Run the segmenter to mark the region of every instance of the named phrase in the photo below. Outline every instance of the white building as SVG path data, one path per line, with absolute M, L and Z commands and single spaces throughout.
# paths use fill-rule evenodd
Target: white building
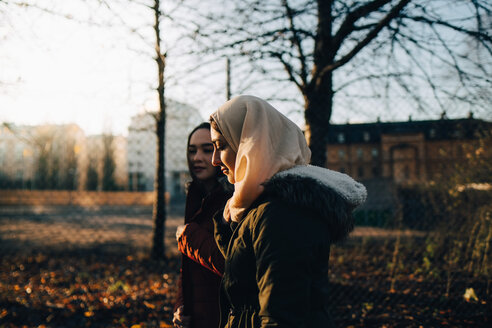
M 85 176 L 82 169 L 83 165 L 82 157 L 85 147 L 85 134 L 77 124 L 63 124 L 59 125 L 49 124 L 31 126 L 10 124 L 9 127 L 0 125 L 0 188 L 17 189 L 66 189 L 70 190 L 83 188 Z
M 186 104 L 168 100 L 166 104 L 166 108 L 165 155 L 166 159 L 165 164 L 166 190 L 170 193 L 171 197 L 184 194 L 184 184 L 188 178 L 188 170 L 186 156 L 187 149 L 186 148 L 187 138 L 192 129 L 204 120 L 197 109 Z M 153 190 L 155 176 L 157 145 L 157 138 L 155 132 L 155 122 L 154 113 L 143 113 L 132 117 L 130 125 L 128 129 L 128 146 L 127 155 L 128 160 L 129 190 Z

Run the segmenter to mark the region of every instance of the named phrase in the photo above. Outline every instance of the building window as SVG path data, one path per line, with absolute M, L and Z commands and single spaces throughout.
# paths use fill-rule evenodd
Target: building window
M 435 138 L 436 136 L 436 130 L 433 128 L 431 128 L 429 132 L 430 139 L 431 138 Z
M 343 133 L 339 133 L 337 137 L 339 143 L 345 143 L 345 135 Z
M 371 154 L 373 158 L 377 158 L 379 154 L 379 152 L 377 148 L 373 148 L 371 151 Z
M 133 188 L 133 176 L 132 172 L 129 172 L 128 175 L 128 182 L 129 190 L 131 191 L 135 190 Z
M 358 177 L 360 178 L 364 177 L 364 168 L 361 166 L 359 166 L 358 169 Z
M 372 176 L 374 177 L 378 177 L 380 176 L 380 172 L 379 167 L 375 166 L 373 166 L 372 169 Z
M 361 160 L 363 157 L 363 150 L 360 148 L 358 148 L 356 153 L 357 155 L 357 159 Z
M 406 165 L 403 170 L 403 174 L 405 179 L 409 179 L 410 177 L 410 169 L 408 165 Z
M 369 142 L 370 140 L 370 136 L 369 131 L 368 133 L 367 131 L 363 133 L 363 139 L 365 142 Z
M 345 151 L 343 150 L 339 150 L 338 153 L 338 155 L 341 160 L 345 159 Z

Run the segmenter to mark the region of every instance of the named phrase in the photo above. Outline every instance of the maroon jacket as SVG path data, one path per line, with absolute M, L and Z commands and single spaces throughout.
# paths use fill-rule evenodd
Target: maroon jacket
M 224 208 L 226 201 L 232 196 L 231 192 L 225 191 L 223 186 L 219 183 L 204 199 L 202 189 L 198 183 L 192 182 L 189 188 L 186 201 L 185 220 L 186 227 L 178 241 L 178 249 L 183 254 L 182 261 L 181 278 L 178 283 L 178 296 L 175 309 L 184 304 L 185 315 L 191 316 L 191 328 L 206 328 L 210 327 L 217 328 L 219 324 L 219 303 L 218 298 L 221 279 L 224 269 L 224 259 L 215 242 L 214 235 L 213 215 Z

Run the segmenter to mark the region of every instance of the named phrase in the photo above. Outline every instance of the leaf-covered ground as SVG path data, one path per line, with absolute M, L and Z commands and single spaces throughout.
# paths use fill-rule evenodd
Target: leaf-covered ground
M 0 265 L 0 327 L 169 327 L 176 288 L 179 260 L 175 254 L 166 261 L 151 261 L 143 254 L 130 254 L 103 253 L 92 250 L 23 256 L 3 256 Z M 365 265 L 370 260 L 359 257 L 360 262 L 342 264 L 332 263 L 333 315 L 340 327 L 490 327 L 492 311 L 489 300 L 483 299 L 466 301 L 461 292 L 468 288 L 483 292 L 488 287 L 479 282 L 474 282 L 466 277 L 457 278 L 453 285 L 454 294 L 446 298 L 441 295 L 446 286 L 444 281 L 425 281 L 422 276 L 400 273 L 394 290 L 390 290 L 391 277 L 382 269 Z
M 34 214 L 8 212 L 0 216 L 0 327 L 170 327 L 180 259 L 175 246 L 174 233 L 176 226 L 182 222 L 182 217 L 172 217 L 167 221 L 166 242 L 168 253 L 168 261 L 154 261 L 147 258 L 152 232 L 152 224 L 149 213 L 86 213 L 82 212 L 70 213 L 70 220 L 64 212 Z M 439 270 L 437 263 L 435 270 L 425 272 L 421 270 L 423 242 L 410 232 L 406 235 L 408 246 L 403 241 L 398 254 L 394 252 L 395 231 L 357 228 L 349 241 L 332 249 L 330 268 L 333 316 L 339 327 L 492 327 L 491 277 L 467 275 Z
M 372 239 L 370 243 L 361 239 L 355 238 L 341 246 L 334 247 L 331 253 L 330 278 L 333 294 L 333 312 L 340 327 L 492 327 L 491 278 L 479 277 L 455 272 L 449 277 L 447 272 L 435 270 L 432 274 L 419 271 L 420 261 L 416 245 L 420 240 L 411 240 L 407 248 L 402 246 L 397 258 L 398 265 L 394 271 L 392 267 L 392 259 L 394 248 L 394 241 L 383 238 Z M 477 298 L 465 298 L 467 289 L 472 290 Z
M 0 270 L 0 327 L 162 327 L 169 327 L 175 293 L 176 277 L 178 270 L 177 258 L 166 261 L 151 261 L 140 255 L 112 254 L 84 254 L 79 252 L 42 255 L 7 257 L 2 258 Z

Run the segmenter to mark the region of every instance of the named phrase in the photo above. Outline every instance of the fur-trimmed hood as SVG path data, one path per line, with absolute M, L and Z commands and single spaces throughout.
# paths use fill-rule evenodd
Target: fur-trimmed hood
M 367 192 L 364 186 L 345 174 L 319 167 L 308 165 L 301 165 L 275 174 L 273 177 L 263 184 L 265 188 L 265 193 L 269 198 L 278 199 L 305 209 L 315 213 L 322 219 L 328 221 L 330 238 L 334 242 L 345 238 L 354 227 L 354 220 L 352 214 L 353 210 L 364 202 L 367 196 Z

